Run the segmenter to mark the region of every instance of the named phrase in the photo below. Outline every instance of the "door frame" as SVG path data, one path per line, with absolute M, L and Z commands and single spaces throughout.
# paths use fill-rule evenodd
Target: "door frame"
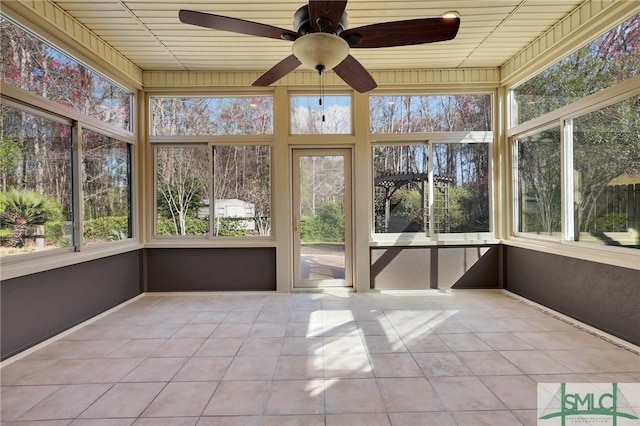
M 291 256 L 292 260 L 292 288 L 297 289 L 343 287 L 341 288 L 355 288 L 353 269 L 354 262 L 353 225 L 353 149 L 349 147 L 299 147 L 291 147 L 291 181 L 292 185 L 291 200 L 292 209 L 290 218 L 291 222 L 292 248 Z M 300 187 L 299 160 L 301 156 L 344 156 L 344 171 L 345 233 L 345 279 L 314 280 L 301 280 L 300 275 L 301 242 L 300 235 Z

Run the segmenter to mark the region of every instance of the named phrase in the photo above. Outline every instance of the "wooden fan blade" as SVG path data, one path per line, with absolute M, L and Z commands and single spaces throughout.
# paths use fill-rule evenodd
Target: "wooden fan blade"
M 292 41 L 298 38 L 300 35 L 292 31 L 264 24 L 228 17 L 200 12 L 185 10 L 179 10 L 179 18 L 181 22 L 185 23 L 218 30 L 250 35 L 277 39 L 281 39 L 285 38 Z
M 347 2 L 346 0 L 309 0 L 309 14 L 311 25 L 317 30 L 330 33 L 334 32 L 340 21 L 345 10 Z M 328 27 L 321 28 L 318 22 L 318 18 L 326 18 Z M 323 23 L 322 19 L 320 23 Z
M 252 83 L 252 86 L 268 86 L 286 75 L 290 72 L 294 70 L 302 63 L 292 54 L 281 61 L 259 77 L 257 80 Z
M 347 83 L 351 87 L 357 91 L 363 93 L 372 90 L 377 87 L 377 84 L 373 78 L 360 62 L 349 54 L 342 62 L 333 68 L 333 71 Z
M 344 39 L 354 48 L 373 48 L 412 45 L 442 41 L 453 39 L 457 34 L 460 23 L 460 18 L 426 18 L 420 19 L 379 23 L 347 30 L 341 33 L 340 37 Z

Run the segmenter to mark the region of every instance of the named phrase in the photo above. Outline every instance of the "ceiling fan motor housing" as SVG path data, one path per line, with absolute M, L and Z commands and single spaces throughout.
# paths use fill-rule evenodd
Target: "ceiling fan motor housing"
M 298 9 L 295 13 L 293 22 L 295 30 L 301 35 L 305 35 L 310 33 L 317 32 L 310 20 L 309 8 L 308 4 Z M 336 27 L 334 34 L 339 35 L 340 33 L 348 28 L 348 14 L 344 11 L 339 23 Z M 319 27 L 330 26 L 330 23 L 323 25 L 323 23 L 319 22 Z

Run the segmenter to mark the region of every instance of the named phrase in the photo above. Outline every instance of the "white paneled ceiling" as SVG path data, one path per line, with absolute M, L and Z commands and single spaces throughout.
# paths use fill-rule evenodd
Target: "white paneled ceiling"
M 181 2 L 174 0 L 52 0 L 56 4 L 137 65 L 144 70 L 266 70 L 291 53 L 291 42 L 206 29 L 181 23 L 178 18 L 178 10 L 186 9 L 228 16 L 293 30 L 293 13 L 304 4 L 305 0 L 200 0 Z M 351 49 L 351 53 L 369 70 L 489 67 L 500 67 L 586 0 L 350 0 L 347 5 L 349 28 L 389 21 L 439 16 L 446 11 L 455 10 L 461 15 L 461 25 L 457 37 L 451 41 L 415 46 L 372 49 Z

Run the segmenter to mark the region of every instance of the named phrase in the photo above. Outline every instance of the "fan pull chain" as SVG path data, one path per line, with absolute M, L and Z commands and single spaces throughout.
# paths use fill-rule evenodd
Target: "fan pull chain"
M 320 89 L 319 100 L 319 104 L 321 111 L 321 120 L 323 124 L 326 120 L 325 121 L 324 104 L 323 100 L 324 98 L 324 83 L 323 72 L 325 68 L 322 64 L 316 66 L 316 70 L 318 71 L 320 81 L 319 83 Z

